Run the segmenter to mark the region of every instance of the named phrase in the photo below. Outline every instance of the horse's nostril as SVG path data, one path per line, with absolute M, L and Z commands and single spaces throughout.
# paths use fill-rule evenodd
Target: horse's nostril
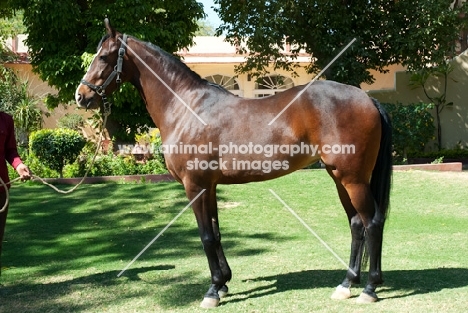
M 82 96 L 79 92 L 76 96 L 76 100 L 77 102 L 81 102 L 82 98 Z

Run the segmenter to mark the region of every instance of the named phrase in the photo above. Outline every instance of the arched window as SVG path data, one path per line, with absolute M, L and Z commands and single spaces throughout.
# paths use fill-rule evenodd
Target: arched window
M 236 95 L 241 95 L 242 93 L 237 82 L 235 78 L 233 77 L 217 74 L 213 75 L 207 76 L 204 79 L 212 83 L 217 84 L 223 87 L 230 92 Z
M 258 79 L 255 85 L 254 95 L 257 98 L 269 96 L 281 92 L 294 86 L 292 79 L 281 75 L 273 75 L 265 76 Z

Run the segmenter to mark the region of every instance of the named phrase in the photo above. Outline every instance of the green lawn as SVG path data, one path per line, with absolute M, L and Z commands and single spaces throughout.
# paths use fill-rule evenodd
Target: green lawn
M 358 305 L 353 300 L 335 301 L 328 298 L 344 277 L 346 269 L 268 190 L 273 189 L 344 261 L 348 260 L 350 239 L 346 217 L 339 203 L 332 181 L 322 169 L 298 172 L 277 180 L 261 183 L 219 187 L 220 216 L 224 247 L 233 272 L 229 295 L 215 311 L 225 312 L 466 312 L 468 285 L 468 173 L 395 172 L 393 184 L 391 211 L 384 238 L 383 266 L 385 283 L 378 291 L 381 301 L 371 305 Z M 3 250 L 0 284 L 0 312 L 204 312 L 198 306 L 209 285 L 209 270 L 200 242 L 193 213 L 188 209 L 119 279 L 117 274 L 188 204 L 183 188 L 178 183 L 84 185 L 72 194 L 62 195 L 45 186 L 27 183 L 12 187 L 10 212 Z M 359 294 L 361 286 L 353 289 L 354 296 Z

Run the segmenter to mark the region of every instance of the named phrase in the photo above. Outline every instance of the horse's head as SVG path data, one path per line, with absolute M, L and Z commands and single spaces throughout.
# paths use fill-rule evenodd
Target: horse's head
M 99 107 L 99 97 L 104 98 L 113 91 L 116 90 L 123 77 L 122 70 L 125 57 L 126 47 L 126 36 L 119 33 L 110 26 L 109 19 L 105 18 L 105 25 L 107 33 L 100 42 L 97 53 L 91 63 L 87 72 L 81 81 L 75 93 L 75 98 L 78 106 L 92 109 Z

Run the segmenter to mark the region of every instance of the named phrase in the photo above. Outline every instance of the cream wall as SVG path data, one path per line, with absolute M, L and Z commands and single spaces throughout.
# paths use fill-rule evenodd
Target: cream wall
M 454 102 L 453 106 L 446 107 L 441 113 L 442 147 L 450 149 L 456 147 L 460 141 L 463 147 L 468 148 L 468 57 L 467 50 L 452 61 L 454 69 L 449 76 L 447 88 L 447 102 Z M 424 102 L 430 102 L 424 94 L 423 88 L 413 89 L 409 86 L 409 81 L 410 75 L 403 71 L 398 71 L 391 74 L 394 78 L 394 87 L 389 89 L 375 90 L 368 91 L 369 95 L 376 98 L 381 102 L 394 103 L 399 102 L 406 104 Z M 443 90 L 442 86 L 443 80 L 433 78 L 428 81 L 429 91 L 429 95 L 437 95 L 439 90 Z
M 86 119 L 90 117 L 90 113 L 77 109 L 76 105 L 71 105 L 67 107 L 61 106 L 58 107 L 51 112 L 47 109 L 42 101 L 47 94 L 56 94 L 57 90 L 48 85 L 48 84 L 40 79 L 38 75 L 32 72 L 32 66 L 28 63 L 13 63 L 5 64 L 6 67 L 11 68 L 16 71 L 20 79 L 28 81 L 30 86 L 29 90 L 30 94 L 33 94 L 39 98 L 39 106 L 44 113 L 46 112 L 49 114 L 43 114 L 43 128 L 57 128 L 57 120 L 59 119 L 68 113 L 77 113 L 83 115 Z

